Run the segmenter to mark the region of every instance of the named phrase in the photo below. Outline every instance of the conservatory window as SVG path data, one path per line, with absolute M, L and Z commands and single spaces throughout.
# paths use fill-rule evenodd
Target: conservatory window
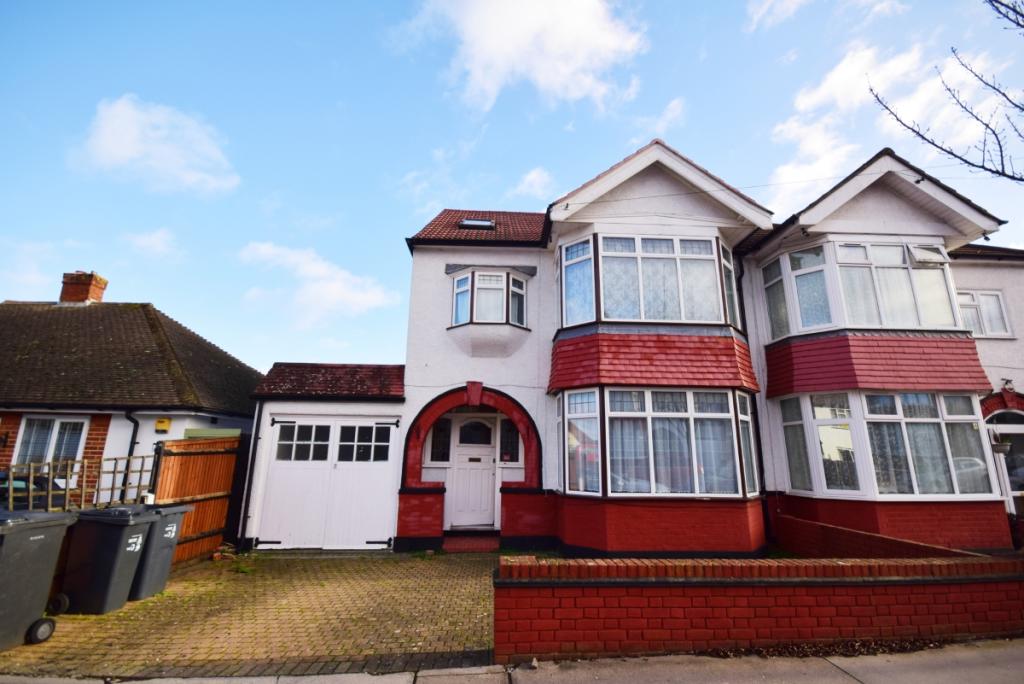
M 813 491 L 813 487 L 800 399 L 795 397 L 779 401 L 782 416 L 783 430 L 791 488 L 806 491 Z
M 565 246 L 563 256 L 563 290 L 564 294 L 563 311 L 563 325 L 570 326 L 591 321 L 595 319 L 593 259 L 591 253 L 591 241 L 586 240 Z
M 606 319 L 629 320 L 717 322 L 722 320 L 718 271 L 713 241 L 709 239 L 640 238 L 617 236 L 602 236 L 601 241 L 602 314 Z
M 866 394 L 865 399 L 869 444 L 880 494 L 977 494 L 992 493 L 988 464 L 982 441 L 983 433 L 971 395 L 938 395 L 930 393 L 902 393 L 898 394 Z
M 1011 335 L 1001 292 L 995 291 L 958 291 L 958 298 L 959 307 L 966 327 L 971 330 L 975 337 L 1003 337 Z
M 823 395 L 811 395 L 812 416 L 819 442 L 820 454 L 823 464 L 826 488 L 833 490 L 847 490 L 854 491 L 860 489 L 853 446 L 850 421 L 851 414 L 848 396 L 844 394 L 827 394 Z

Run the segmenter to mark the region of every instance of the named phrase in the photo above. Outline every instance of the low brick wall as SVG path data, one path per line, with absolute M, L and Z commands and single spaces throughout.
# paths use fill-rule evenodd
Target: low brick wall
M 1024 634 L 1024 561 L 983 558 L 779 560 L 546 559 L 515 557 L 502 559 L 494 579 L 495 661 L 501 663 L 560 658 L 703 651 L 712 649 L 761 647 L 798 642 L 878 638 L 918 638 L 941 639 Z
M 817 522 L 780 514 L 776 516 L 774 531 L 777 545 L 785 551 L 804 558 L 905 558 L 974 557 L 984 557 L 971 552 L 909 541 Z

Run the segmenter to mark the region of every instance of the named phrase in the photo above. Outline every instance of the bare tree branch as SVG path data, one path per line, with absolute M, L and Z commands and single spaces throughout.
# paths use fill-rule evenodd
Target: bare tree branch
M 1009 23 L 1018 29 L 1024 30 L 1024 3 L 1017 1 L 1008 2 L 1003 0 L 986 0 L 986 4 L 1002 18 Z

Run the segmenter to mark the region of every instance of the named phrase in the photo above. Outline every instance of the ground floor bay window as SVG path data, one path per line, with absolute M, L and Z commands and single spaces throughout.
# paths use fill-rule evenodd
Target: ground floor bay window
M 998 493 L 991 454 L 977 397 L 970 394 L 927 392 L 884 392 L 860 391 L 804 394 L 780 399 L 773 419 L 780 426 L 774 438 L 784 451 L 790 490 L 796 493 L 812 493 L 828 497 L 904 500 L 960 498 L 992 498 Z
M 759 492 L 757 461 L 751 416 L 751 398 L 746 394 L 729 390 L 669 388 L 616 388 L 612 387 L 567 391 L 560 398 L 564 429 L 564 471 L 566 491 L 571 494 L 619 497 L 735 497 Z

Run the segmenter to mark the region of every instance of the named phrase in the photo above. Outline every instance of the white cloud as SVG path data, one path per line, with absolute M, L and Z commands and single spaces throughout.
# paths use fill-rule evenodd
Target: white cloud
M 517 185 L 510 192 L 511 195 L 533 197 L 542 200 L 550 200 L 554 195 L 554 182 L 550 173 L 542 167 L 538 166 L 530 170 L 523 175 Z
M 898 0 L 849 0 L 849 4 L 865 13 L 865 17 L 859 28 L 865 27 L 876 19 L 881 18 L 895 16 L 907 12 L 910 8 L 910 6 Z
M 428 37 L 451 31 L 459 43 L 450 66 L 452 78 L 462 83 L 464 100 L 472 107 L 484 111 L 490 110 L 503 89 L 521 82 L 531 83 L 545 98 L 554 101 L 574 101 L 590 99 L 599 107 L 616 96 L 635 96 L 636 79 L 624 91 L 616 86 L 609 73 L 646 49 L 643 30 L 616 16 L 610 3 L 605 0 L 520 0 L 516 2 L 472 0 L 426 0 L 417 15 L 400 29 L 401 40 L 414 44 Z
M 777 59 L 778 63 L 785 65 L 791 64 L 797 60 L 799 56 L 799 52 L 797 48 L 791 48 Z
M 868 85 L 883 90 L 894 84 L 909 79 L 920 72 L 922 49 L 918 43 L 911 48 L 888 59 L 880 59 L 878 48 L 856 41 L 849 46 L 843 58 L 824 78 L 816 87 L 800 89 L 793 104 L 798 112 L 806 112 L 826 106 L 831 106 L 841 111 L 858 108 L 872 99 Z
M 770 28 L 793 16 L 801 7 L 812 0 L 749 0 L 747 6 L 747 14 L 748 22 L 744 31 L 752 32 L 762 28 Z
M 174 233 L 166 228 L 159 228 L 150 232 L 130 233 L 124 235 L 125 239 L 133 249 L 149 256 L 172 257 L 179 256 L 183 252 L 178 246 Z
M 646 138 L 654 137 L 658 138 L 663 137 L 672 129 L 682 125 L 686 117 L 686 101 L 681 97 L 674 97 L 665 105 L 665 109 L 655 117 L 639 117 L 636 122 L 641 131 L 640 135 L 630 140 L 631 145 L 646 141 Z
M 770 182 L 777 185 L 768 204 L 783 218 L 800 209 L 811 201 L 837 177 L 849 171 L 854 156 L 859 150 L 859 146 L 848 142 L 836 130 L 840 127 L 834 114 L 812 120 L 796 115 L 775 126 L 771 135 L 774 142 L 796 144 L 797 150 L 792 160 L 777 167 L 771 175 Z
M 301 327 L 308 328 L 323 322 L 333 315 L 358 315 L 374 309 L 395 304 L 398 300 L 397 294 L 381 285 L 373 278 L 355 275 L 320 256 L 315 250 L 286 247 L 269 242 L 250 242 L 239 253 L 241 261 L 283 269 L 295 279 L 296 286 L 291 296 L 291 302 Z M 265 301 L 273 296 L 273 291 L 254 286 L 245 293 L 244 299 L 249 302 Z
M 199 117 L 190 115 L 166 105 L 142 101 L 135 94 L 126 94 L 115 100 L 103 100 L 99 103 L 86 140 L 73 156 L 87 166 L 125 178 L 140 181 L 156 191 L 190 191 L 207 194 L 231 191 L 239 185 L 240 179 L 223 151 L 223 140 L 217 131 Z
M 400 192 L 417 204 L 416 212 L 421 215 L 434 215 L 445 206 L 451 206 L 466 201 L 470 195 L 464 182 L 455 177 L 459 165 L 469 159 L 486 133 L 488 127 L 482 126 L 476 136 L 461 140 L 447 147 L 439 147 L 432 150 L 430 165 L 407 172 L 399 181 Z

